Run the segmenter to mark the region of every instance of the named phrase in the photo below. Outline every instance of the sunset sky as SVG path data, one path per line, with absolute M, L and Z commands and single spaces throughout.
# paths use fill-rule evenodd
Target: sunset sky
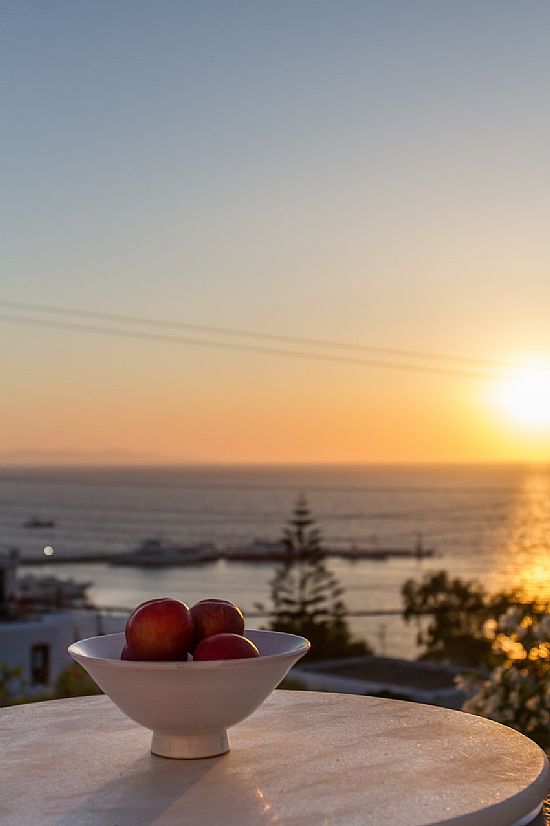
M 112 461 L 161 462 L 366 462 L 550 460 L 550 73 L 550 4 L 532 0 L 328 2 L 106 2 L 80 3 L 7 0 L 0 11 L 1 182 L 0 334 L 1 362 L 0 462 Z M 135 330 L 127 324 L 7 307 L 2 300 L 435 354 L 431 360 L 231 337 L 149 326 L 149 332 L 191 338 L 448 368 L 438 373 L 230 349 L 48 326 L 53 321 Z M 494 368 L 482 362 L 539 364 L 537 374 Z M 463 356 L 480 362 L 443 362 L 440 355 Z

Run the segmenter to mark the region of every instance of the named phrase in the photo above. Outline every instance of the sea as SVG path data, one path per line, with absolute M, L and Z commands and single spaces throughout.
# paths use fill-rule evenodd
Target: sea
M 374 616 L 349 616 L 353 636 L 367 640 L 378 654 L 412 658 L 418 654 L 416 623 L 406 624 L 398 613 L 385 615 L 376 612 L 402 610 L 401 588 L 408 578 L 420 579 L 432 572 L 446 570 L 450 575 L 482 583 L 490 591 L 519 587 L 527 598 L 550 599 L 550 465 L 480 465 L 97 467 L 0 467 L 0 553 L 17 547 L 23 556 L 44 559 L 44 548 L 51 547 L 63 564 L 37 564 L 23 570 L 43 575 L 48 574 L 90 583 L 89 596 L 96 605 L 127 610 L 149 597 L 167 595 L 192 603 L 208 596 L 228 598 L 240 605 L 246 615 L 259 602 L 269 607 L 269 587 L 275 564 L 220 561 L 194 567 L 154 569 L 71 563 L 72 555 L 96 552 L 114 554 L 137 547 L 146 538 L 161 536 L 180 544 L 211 542 L 222 546 L 250 542 L 256 538 L 279 539 L 300 494 L 306 497 L 327 547 L 414 547 L 420 538 L 425 548 L 433 548 L 436 556 L 426 559 L 395 558 L 382 561 L 329 559 L 327 565 L 337 575 L 345 591 L 345 603 L 350 612 L 374 612 Z M 52 528 L 26 528 L 23 523 L 32 518 L 55 521 Z M 248 627 L 261 627 L 265 620 L 250 618 Z

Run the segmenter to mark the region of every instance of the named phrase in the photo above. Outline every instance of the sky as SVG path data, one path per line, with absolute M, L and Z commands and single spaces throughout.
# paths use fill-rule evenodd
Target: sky
M 0 200 L 0 300 L 389 348 L 512 363 L 535 358 L 546 364 L 550 353 L 550 153 L 550 5 L 542 0 L 331 2 L 206 2 L 118 0 L 88 3 L 5 0 L 0 11 Z M 550 403 L 545 389 L 528 404 L 549 408 L 536 426 L 518 415 L 509 396 L 502 404 L 502 384 L 479 363 L 476 377 L 246 351 L 27 323 L 28 319 L 88 323 L 83 318 L 12 309 L 0 304 L 1 381 L 0 462 L 398 462 L 550 461 Z M 163 334 L 192 335 L 163 327 Z

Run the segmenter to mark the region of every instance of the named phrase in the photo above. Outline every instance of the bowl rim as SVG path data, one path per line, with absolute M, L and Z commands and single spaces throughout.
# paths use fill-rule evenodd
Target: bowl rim
M 245 629 L 244 636 L 248 633 L 275 635 L 300 641 L 299 646 L 294 650 L 256 657 L 198 661 L 186 660 L 165 661 L 161 660 L 126 660 L 104 657 L 94 657 L 77 651 L 75 646 L 94 640 L 115 637 L 125 638 L 124 632 L 118 632 L 113 634 L 99 635 L 82 639 L 74 642 L 67 649 L 68 653 L 77 661 L 84 663 L 108 663 L 116 667 L 151 670 L 157 669 L 164 670 L 171 670 L 185 668 L 192 666 L 193 671 L 224 667 L 224 668 L 239 667 L 239 664 L 246 663 L 254 667 L 259 663 L 302 656 L 310 650 L 311 644 L 307 638 L 285 632 L 251 629 Z

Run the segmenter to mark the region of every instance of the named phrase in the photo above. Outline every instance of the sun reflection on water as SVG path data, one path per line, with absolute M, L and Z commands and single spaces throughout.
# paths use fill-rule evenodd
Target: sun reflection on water
M 508 517 L 505 531 L 506 541 L 488 583 L 490 590 L 519 588 L 523 599 L 550 603 L 550 474 L 546 472 L 534 472 L 526 477 Z

